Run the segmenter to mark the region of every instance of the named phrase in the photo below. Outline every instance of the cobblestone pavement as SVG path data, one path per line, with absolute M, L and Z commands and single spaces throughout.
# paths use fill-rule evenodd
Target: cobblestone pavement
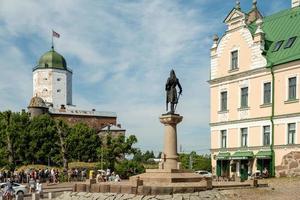
M 100 193 L 85 193 L 81 192 L 77 193 L 69 192 L 65 192 L 55 199 L 60 200 L 97 200 L 135 200 L 172 200 L 170 199 L 179 200 L 196 200 L 200 199 L 211 200 L 232 200 L 230 199 L 239 200 L 300 200 L 300 177 L 294 177 L 292 178 L 279 178 L 267 179 L 258 182 L 268 183 L 269 187 L 250 188 L 240 189 L 229 189 L 223 190 L 215 189 L 207 191 L 193 193 L 183 194 L 166 195 L 146 196 L 127 194 Z
M 232 190 L 228 190 L 220 191 L 220 194 L 224 196 L 228 199 L 251 200 L 299 200 L 300 198 L 300 177 L 293 177 L 289 178 L 278 178 L 266 179 L 263 181 L 268 183 L 269 187 L 256 188 L 242 189 Z

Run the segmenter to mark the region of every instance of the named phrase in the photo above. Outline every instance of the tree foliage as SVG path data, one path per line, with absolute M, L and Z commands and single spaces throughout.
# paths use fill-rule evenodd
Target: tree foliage
M 100 158 L 108 168 L 114 170 L 117 163 L 119 168 L 126 166 L 136 169 L 140 169 L 136 163 L 127 162 L 121 163 L 127 155 L 136 153 L 136 150 L 133 146 L 137 141 L 136 137 L 132 135 L 126 138 L 125 136 L 113 137 L 109 134 L 105 142 L 101 140 L 96 131 L 83 123 L 79 123 L 71 127 L 65 122 L 59 119 L 55 120 L 48 114 L 41 115 L 30 119 L 28 113 L 24 112 L 16 112 L 6 111 L 0 113 L 0 167 L 5 167 L 9 169 L 13 169 L 17 166 L 21 165 L 36 164 L 63 166 L 64 168 L 68 168 L 68 162 L 76 161 L 81 162 L 100 162 Z
M 182 168 L 187 169 L 191 168 L 190 167 L 190 163 L 192 163 L 192 169 L 195 170 L 204 170 L 211 171 L 211 160 L 210 155 L 199 155 L 195 153 L 197 152 L 190 152 L 192 153 L 188 154 L 183 153 L 179 154 L 179 160 L 181 163 Z

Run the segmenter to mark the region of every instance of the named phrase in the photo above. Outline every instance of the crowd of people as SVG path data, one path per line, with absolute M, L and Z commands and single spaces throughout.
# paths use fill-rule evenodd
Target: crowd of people
M 107 171 L 101 170 L 99 170 L 97 171 L 96 180 L 97 183 L 102 182 L 112 181 L 115 182 L 120 182 L 121 180 L 119 175 L 114 172 L 111 173 L 110 169 L 105 170 Z
M 55 183 L 58 182 L 59 172 L 58 170 L 53 168 L 54 169 L 32 169 L 17 171 L 0 171 L 0 182 L 7 182 L 7 180 L 10 180 L 17 183 L 29 183 L 29 182 L 31 179 L 35 181 L 38 180 L 42 182 L 46 182 L 47 181 L 51 183 Z

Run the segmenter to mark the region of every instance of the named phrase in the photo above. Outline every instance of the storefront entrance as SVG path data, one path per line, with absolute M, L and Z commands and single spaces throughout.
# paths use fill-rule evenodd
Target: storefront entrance
M 246 160 L 241 160 L 240 163 L 240 177 L 241 181 L 247 180 L 248 178 L 248 162 L 250 161 Z
M 217 160 L 217 175 L 218 177 L 229 178 L 229 177 L 230 171 L 229 173 L 230 165 L 230 160 Z
M 271 165 L 271 159 L 259 159 L 258 157 L 257 162 L 257 170 L 259 170 L 262 175 L 265 169 L 266 169 L 268 174 L 268 177 L 267 175 L 268 178 L 271 173 L 272 168 Z

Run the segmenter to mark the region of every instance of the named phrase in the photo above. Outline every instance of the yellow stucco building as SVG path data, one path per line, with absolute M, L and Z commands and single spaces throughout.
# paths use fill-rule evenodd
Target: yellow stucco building
M 267 170 L 270 175 L 283 176 L 300 175 L 300 104 L 299 100 L 300 92 L 299 82 L 300 76 L 300 0 L 291 0 L 292 7 L 269 16 L 262 16 L 257 6 L 257 2 L 253 1 L 251 10 L 247 13 L 242 10 L 239 3 L 233 8 L 224 20 L 227 28 L 222 37 L 215 35 L 211 51 L 211 73 L 210 77 L 211 113 L 210 123 L 211 129 L 211 156 L 213 173 L 218 176 L 229 178 L 247 179 L 252 174 L 259 171 Z

